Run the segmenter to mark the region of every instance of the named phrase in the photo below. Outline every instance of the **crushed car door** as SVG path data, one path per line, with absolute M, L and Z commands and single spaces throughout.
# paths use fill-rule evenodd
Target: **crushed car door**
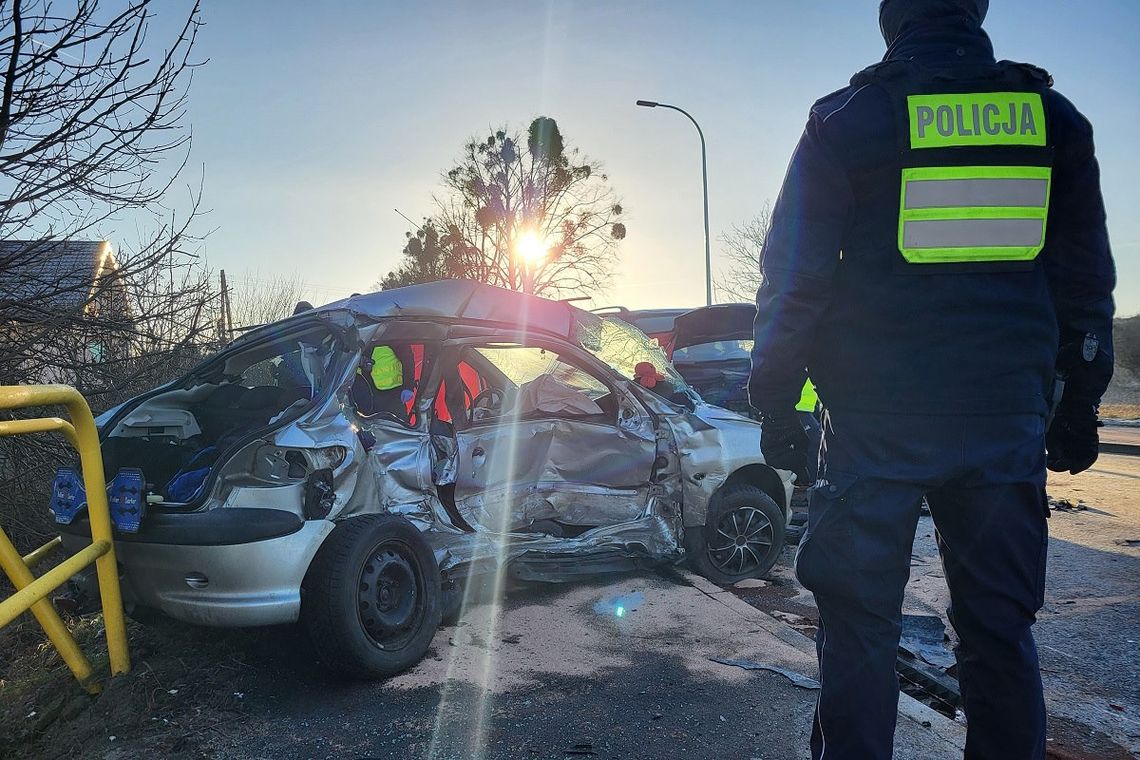
M 569 349 L 538 345 L 476 343 L 455 347 L 451 361 L 444 365 L 444 379 L 454 387 L 468 388 L 466 419 L 455 421 L 458 456 L 455 503 L 467 520 L 497 532 L 539 532 L 571 537 L 593 527 L 633 521 L 645 514 L 655 456 L 655 440 L 644 433 L 650 426 L 632 424 L 634 416 L 646 413 L 599 368 Z M 462 382 L 457 372 L 463 364 L 479 373 L 479 391 Z M 447 380 L 448 365 L 456 367 L 453 378 Z

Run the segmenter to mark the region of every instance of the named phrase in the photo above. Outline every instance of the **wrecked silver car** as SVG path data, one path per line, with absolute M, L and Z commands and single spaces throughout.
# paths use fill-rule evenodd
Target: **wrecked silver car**
M 631 325 L 554 302 L 471 282 L 445 281 L 354 297 L 251 331 L 185 377 L 134 399 L 99 418 L 106 475 L 113 489 L 135 477 L 146 497 L 116 518 L 124 597 L 131 612 L 157 610 L 176 619 L 212 626 L 249 626 L 304 621 L 323 661 L 351 676 L 383 677 L 411 666 L 424 654 L 441 619 L 454 607 L 464 580 L 494 570 L 525 580 L 555 581 L 683 559 L 712 580 L 726 584 L 767 572 L 782 548 L 793 476 L 763 464 L 758 423 L 700 401 L 653 343 Z M 77 550 L 88 536 L 83 515 L 52 499 L 67 547 Z

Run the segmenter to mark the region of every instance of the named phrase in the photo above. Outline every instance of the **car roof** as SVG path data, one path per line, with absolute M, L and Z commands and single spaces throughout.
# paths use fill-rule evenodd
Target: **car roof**
M 544 332 L 574 341 L 577 323 L 601 318 L 562 301 L 556 301 L 467 280 L 442 280 L 365 294 L 360 294 L 299 313 L 279 322 L 252 330 L 237 340 L 244 343 L 286 324 L 316 317 L 349 314 L 358 324 L 393 318 L 407 318 L 469 323 L 484 323 Z

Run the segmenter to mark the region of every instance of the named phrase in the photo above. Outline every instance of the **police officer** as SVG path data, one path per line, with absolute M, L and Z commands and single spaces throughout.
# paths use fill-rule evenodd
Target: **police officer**
M 817 638 L 821 686 L 810 740 L 815 759 L 891 757 L 899 690 L 894 668 L 911 548 L 924 494 L 934 518 L 951 600 L 949 616 L 958 636 L 959 679 L 968 721 L 967 758 L 1042 758 L 1046 717 L 1032 626 L 1043 599 L 1047 539 L 1045 468 L 1081 472 L 1097 458 L 1096 408 L 1111 376 L 1114 273 L 1090 125 L 1038 67 L 996 60 L 982 27 L 988 0 L 882 0 L 879 20 L 888 47 L 885 59 L 814 105 L 781 190 L 763 254 L 750 394 L 765 423 L 763 453 L 773 465 L 799 470 L 809 447 L 793 411 L 808 369 L 826 408 L 819 480 L 810 497 L 808 525 L 796 556 L 796 575 L 816 597 L 821 623 Z

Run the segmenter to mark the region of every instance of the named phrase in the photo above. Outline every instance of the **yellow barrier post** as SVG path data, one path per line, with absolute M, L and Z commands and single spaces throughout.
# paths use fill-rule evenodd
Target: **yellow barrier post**
M 92 679 L 92 667 L 46 597 L 75 573 L 94 562 L 99 585 L 112 675 L 129 672 L 130 667 L 122 602 L 103 467 L 95 423 L 87 402 L 73 387 L 62 385 L 40 386 L 0 386 L 0 410 L 41 406 L 65 406 L 71 422 L 57 417 L 0 421 L 0 436 L 56 431 L 63 433 L 79 453 L 92 538 L 90 545 L 37 579 L 29 568 L 61 544 L 58 537 L 23 558 L 0 527 L 0 565 L 17 589 L 14 595 L 0 603 L 0 628 L 26 611 L 31 611 L 78 680 L 90 691 L 97 692 L 99 687 Z

